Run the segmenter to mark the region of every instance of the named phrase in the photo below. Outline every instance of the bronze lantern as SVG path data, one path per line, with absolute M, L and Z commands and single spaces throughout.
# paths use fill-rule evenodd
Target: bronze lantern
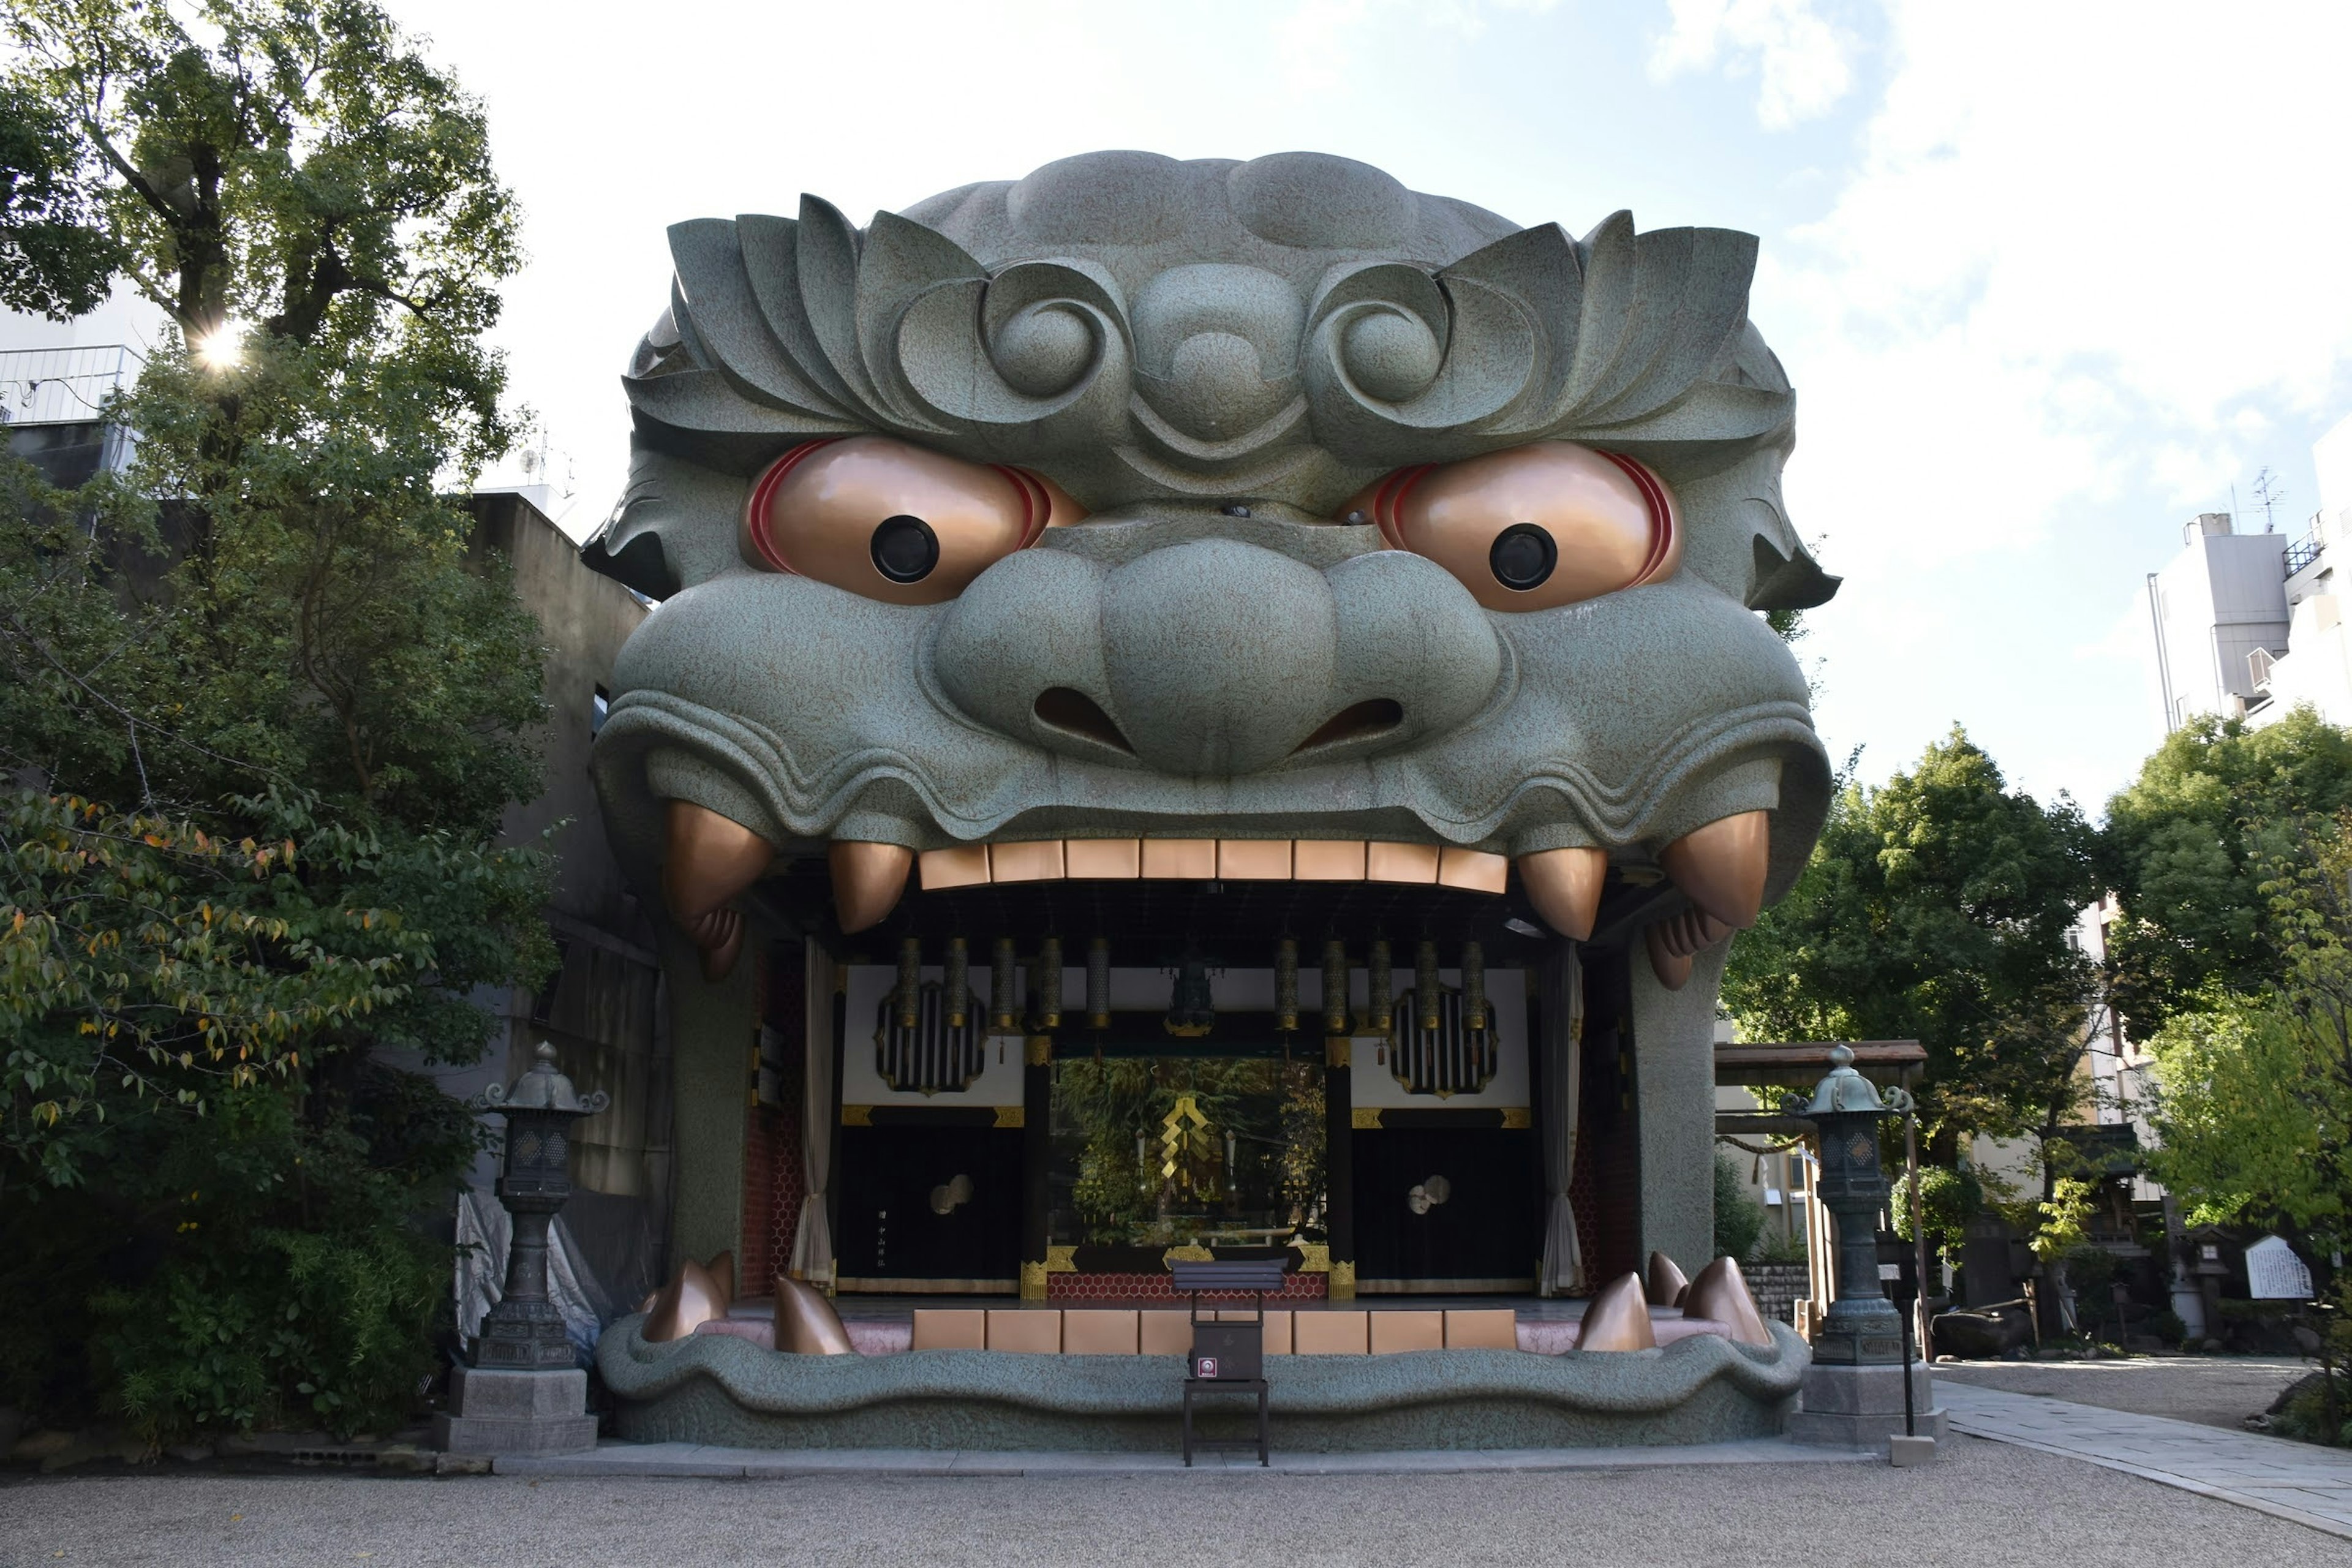
M 512 1087 L 493 1084 L 479 1096 L 480 1108 L 502 1114 L 506 1125 L 502 1172 L 494 1192 L 511 1217 L 511 1238 L 501 1300 L 486 1313 L 473 1359 L 477 1367 L 522 1370 L 571 1369 L 576 1359 L 562 1319 L 549 1297 L 547 1283 L 548 1236 L 553 1218 L 570 1196 L 569 1160 L 572 1122 L 604 1110 L 610 1098 L 601 1090 L 583 1098 L 557 1067 L 554 1047 L 543 1040 L 534 1050 L 534 1064 Z
M 1832 1070 L 1819 1082 L 1809 1103 L 1791 1094 L 1784 1109 L 1811 1121 L 1817 1130 L 1820 1151 L 1819 1199 L 1835 1218 L 1838 1258 L 1837 1297 L 1829 1306 L 1812 1351 L 1816 1363 L 1901 1364 L 1905 1359 L 1900 1315 L 1885 1293 L 1878 1268 L 1874 1221 L 1887 1201 L 1889 1187 L 1880 1155 L 1877 1123 L 1882 1117 L 1908 1113 L 1913 1102 L 1906 1090 L 1893 1088 L 1884 1094 L 1853 1067 L 1853 1052 L 1842 1044 L 1831 1051 Z

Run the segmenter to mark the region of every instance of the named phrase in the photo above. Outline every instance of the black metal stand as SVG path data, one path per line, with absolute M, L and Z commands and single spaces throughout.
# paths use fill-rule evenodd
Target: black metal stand
M 1267 1381 L 1263 1379 L 1184 1379 L 1181 1404 L 1182 1452 L 1185 1467 L 1192 1467 L 1196 1447 L 1205 1449 L 1255 1450 L 1262 1468 L 1269 1464 L 1269 1418 Z M 1193 1402 L 1198 1393 L 1220 1394 L 1255 1394 L 1256 1404 L 1255 1435 L 1254 1438 L 1227 1439 L 1195 1437 L 1193 1424 Z

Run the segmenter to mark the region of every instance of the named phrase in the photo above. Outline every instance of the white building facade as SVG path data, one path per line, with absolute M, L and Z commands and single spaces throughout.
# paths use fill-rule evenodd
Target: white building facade
M 2352 724 L 2352 630 L 2346 627 L 2343 589 L 2352 586 L 2352 418 L 2347 418 L 2314 445 L 2322 502 L 2302 535 L 2237 532 L 2229 513 L 2204 513 L 2185 525 L 2182 554 L 2147 579 L 2156 672 L 2168 732 L 2200 714 L 2242 719 L 2260 727 L 2306 703 L 2331 723 Z

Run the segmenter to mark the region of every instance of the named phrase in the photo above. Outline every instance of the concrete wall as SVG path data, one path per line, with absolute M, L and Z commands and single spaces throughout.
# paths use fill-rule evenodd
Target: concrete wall
M 477 524 L 473 552 L 509 562 L 519 599 L 539 622 L 548 715 L 530 735 L 544 761 L 542 793 L 507 811 L 499 841 L 547 847 L 558 860 L 557 887 L 544 912 L 562 962 L 537 994 L 517 988 L 478 999 L 503 1018 L 503 1036 L 464 1082 L 444 1080 L 451 1092 L 470 1092 L 489 1081 L 513 1081 L 541 1038 L 555 1044 L 561 1067 L 585 1092 L 603 1090 L 612 1098 L 609 1109 L 582 1123 L 574 1134 L 574 1196 L 563 1217 L 586 1262 L 620 1307 L 635 1303 L 665 1269 L 672 1179 L 670 1036 L 653 926 L 610 855 L 587 770 L 599 687 L 608 687 L 618 649 L 648 613 L 645 604 L 619 584 L 587 569 L 569 538 L 521 495 L 487 492 L 467 500 Z M 496 1175 L 494 1154 L 477 1164 L 475 1184 L 485 1187 Z
M 1691 1272 L 1713 1258 L 1714 1056 L 1717 998 L 1729 943 L 1722 943 L 1698 953 L 1688 983 L 1677 993 L 1660 985 L 1645 955 L 1637 952 L 1630 968 L 1640 1146 L 1640 1251 L 1663 1250 Z
M 758 944 L 751 939 L 730 975 L 714 984 L 701 980 L 697 952 L 690 943 L 665 922 L 660 948 L 673 983 L 667 987 L 673 1082 L 672 1121 L 675 1135 L 669 1258 L 702 1260 L 725 1248 L 743 1257 L 742 1222 L 745 1136 L 757 1040 L 756 984 Z

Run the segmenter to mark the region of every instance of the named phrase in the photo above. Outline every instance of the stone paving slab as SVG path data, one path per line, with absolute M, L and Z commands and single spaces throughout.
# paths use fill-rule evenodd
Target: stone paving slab
M 2069 1457 L 2294 1521 L 2311 1528 L 2352 1540 L 2352 1455 L 2253 1433 L 2235 1433 L 2183 1421 L 1943 1381 L 1937 1385 L 1954 1431 Z
M 541 1477 L 621 1477 L 762 1479 L 843 1474 L 919 1476 L 1116 1476 L 1181 1474 L 1185 1469 L 1180 1454 L 878 1449 L 768 1449 L 672 1443 L 604 1443 L 593 1451 L 563 1456 L 498 1456 L 492 1462 L 496 1475 Z M 1760 1439 L 1706 1445 L 1534 1449 L 1430 1450 L 1367 1453 L 1271 1453 L 1269 1465 L 1261 1468 L 1253 1452 L 1213 1451 L 1195 1454 L 1194 1471 L 1333 1475 L 1445 1474 L 1638 1468 L 1671 1466 L 1885 1462 L 1878 1452 L 1797 1444 L 1784 1439 Z

